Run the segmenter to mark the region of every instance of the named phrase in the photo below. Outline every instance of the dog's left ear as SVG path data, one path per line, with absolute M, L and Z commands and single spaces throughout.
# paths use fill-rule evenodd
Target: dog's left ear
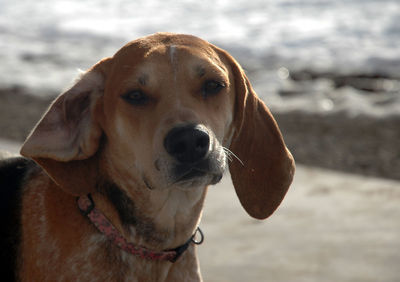
M 233 125 L 234 132 L 229 148 L 240 160 L 233 159 L 229 166 L 232 179 L 236 192 L 241 203 L 245 210 L 253 217 L 259 219 L 264 219 L 271 215 L 277 208 L 283 199 L 292 181 L 295 169 L 294 160 L 291 154 L 287 148 L 277 124 L 269 110 L 260 98 L 258 98 L 242 68 L 225 50 L 217 49 L 223 55 L 228 62 L 232 71 L 234 81 L 235 97 L 235 109 Z
M 107 67 L 111 59 L 104 59 L 95 65 L 88 71 L 68 90 L 60 95 L 52 104 L 28 137 L 21 149 L 21 155 L 34 159 L 63 190 L 75 195 L 86 194 L 94 189 L 97 171 L 96 153 L 99 147 L 103 132 L 95 117 L 97 113 L 101 111 L 101 106 Z

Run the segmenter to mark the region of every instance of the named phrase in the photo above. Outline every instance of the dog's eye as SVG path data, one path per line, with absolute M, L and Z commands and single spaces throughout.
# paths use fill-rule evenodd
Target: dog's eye
M 203 84 L 203 88 L 202 90 L 204 97 L 206 97 L 214 95 L 218 93 L 224 88 L 225 88 L 225 83 L 213 80 L 208 80 Z
M 149 101 L 149 97 L 143 92 L 140 90 L 135 90 L 127 92 L 121 97 L 127 102 L 133 105 L 138 105 L 136 106 L 144 105 Z

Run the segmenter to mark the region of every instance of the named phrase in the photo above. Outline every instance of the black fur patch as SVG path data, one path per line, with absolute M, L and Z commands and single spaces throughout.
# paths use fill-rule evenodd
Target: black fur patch
M 131 225 L 135 226 L 137 223 L 135 215 L 135 208 L 134 204 L 126 194 L 126 193 L 119 188 L 116 184 L 107 181 L 103 181 L 99 186 L 98 184 L 98 190 L 103 194 L 107 196 L 107 197 L 113 204 L 117 210 L 121 221 L 124 226 L 128 226 Z
M 127 229 L 132 226 L 135 227 L 136 234 L 142 237 L 146 242 L 151 243 L 159 243 L 163 242 L 168 234 L 164 231 L 158 230 L 150 218 L 145 215 L 139 213 L 136 208 L 133 200 L 121 189 L 114 183 L 109 181 L 103 181 L 97 185 L 98 191 L 107 197 L 117 210 L 120 219 L 123 225 Z
M 20 227 L 21 198 L 25 176 L 30 168 L 36 166 L 34 162 L 25 158 L 19 157 L 13 158 L 0 160 L 0 222 L 1 226 L 0 231 L 0 276 L 2 281 L 15 281 L 17 262 L 16 260 L 20 238 L 21 225 Z

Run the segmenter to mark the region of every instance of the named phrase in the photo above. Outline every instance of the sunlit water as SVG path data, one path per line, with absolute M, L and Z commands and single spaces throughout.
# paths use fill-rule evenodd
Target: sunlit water
M 126 42 L 141 36 L 160 31 L 165 31 L 194 34 L 212 42 L 230 51 L 249 69 L 266 69 L 273 70 L 283 66 L 290 69 L 297 68 L 310 68 L 318 70 L 331 70 L 341 72 L 383 72 L 396 76 L 400 75 L 400 2 L 396 0 L 250 0 L 205 0 L 201 1 L 143 0 L 96 0 L 89 1 L 79 0 L 64 1 L 44 0 L 37 1 L 21 0 L 0 0 L 0 86 L 18 84 L 38 89 L 42 88 L 59 89 L 68 84 L 77 73 L 78 68 L 85 69 L 103 57 L 111 55 Z

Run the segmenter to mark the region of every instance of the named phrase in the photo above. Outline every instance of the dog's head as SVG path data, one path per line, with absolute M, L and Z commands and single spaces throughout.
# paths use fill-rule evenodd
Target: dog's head
M 278 127 L 271 114 L 262 101 L 257 97 L 239 64 L 226 52 L 194 36 L 161 33 L 136 40 L 126 45 L 112 57 L 102 60 L 85 73 L 73 87 L 58 97 L 30 135 L 20 153 L 36 160 L 62 189 L 76 195 L 84 194 L 94 190 L 101 171 L 117 183 L 122 182 L 142 186 L 146 189 L 194 189 L 219 182 L 228 163 L 237 194 L 243 206 L 252 217 L 266 218 L 277 208 L 284 196 L 293 178 L 294 168 L 293 158 L 285 145 Z

